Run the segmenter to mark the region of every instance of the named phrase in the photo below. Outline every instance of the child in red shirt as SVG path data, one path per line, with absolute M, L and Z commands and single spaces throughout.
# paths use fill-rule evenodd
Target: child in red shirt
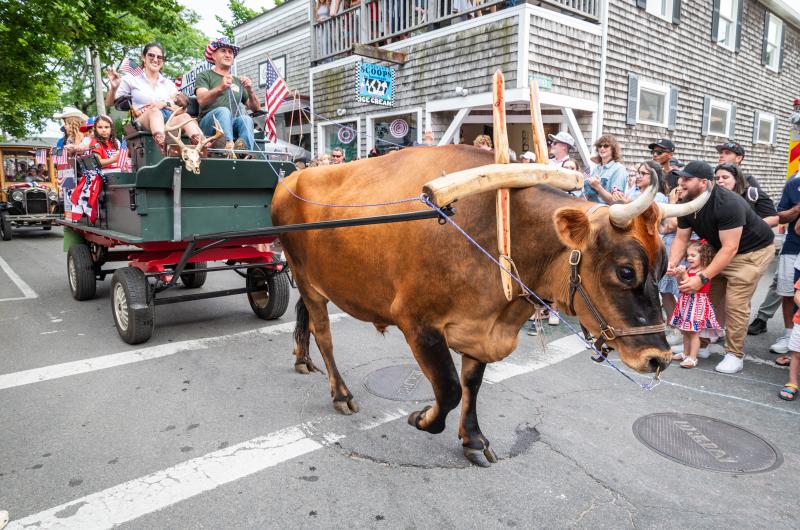
M 106 115 L 99 115 L 95 120 L 93 129 L 96 145 L 91 152 L 97 154 L 100 161 L 101 168 L 105 173 L 122 171 L 118 166 L 119 150 L 119 143 L 117 140 L 112 119 Z

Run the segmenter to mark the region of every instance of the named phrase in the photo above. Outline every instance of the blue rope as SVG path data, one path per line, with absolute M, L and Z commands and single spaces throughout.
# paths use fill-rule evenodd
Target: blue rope
M 479 250 L 498 267 L 504 271 L 526 292 L 535 298 L 538 302 L 549 310 L 557 315 L 561 322 L 565 324 L 572 333 L 580 337 L 586 346 L 593 351 L 618 372 L 643 390 L 651 390 L 660 383 L 660 380 L 654 377 L 651 381 L 645 384 L 640 383 L 635 380 L 604 355 L 591 343 L 581 336 L 577 330 L 567 321 L 565 320 L 524 283 L 519 277 L 505 267 L 486 250 L 460 226 L 427 198 L 424 194 L 420 199 L 431 208 L 437 211 L 443 219 L 458 231 L 474 246 Z

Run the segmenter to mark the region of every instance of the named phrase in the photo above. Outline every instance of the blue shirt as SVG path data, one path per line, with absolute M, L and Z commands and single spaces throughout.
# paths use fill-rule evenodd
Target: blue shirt
M 601 185 L 607 192 L 611 193 L 616 190 L 625 193 L 627 185 L 628 173 L 624 166 L 620 163 L 612 160 L 607 165 L 597 165 L 591 173 L 591 177 L 599 177 Z M 596 191 L 589 186 L 588 181 L 584 181 L 584 193 L 587 200 L 604 204 L 606 203 L 598 196 Z
M 787 181 L 784 187 L 777 209 L 778 213 L 789 209 L 800 202 L 800 175 Z M 779 254 L 790 254 L 788 255 L 800 254 L 800 237 L 795 232 L 795 227 L 796 221 L 792 221 L 788 225 L 783 245 Z

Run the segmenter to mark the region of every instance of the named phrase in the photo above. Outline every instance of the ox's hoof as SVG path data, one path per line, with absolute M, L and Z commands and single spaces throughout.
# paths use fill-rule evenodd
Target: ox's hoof
M 333 404 L 336 411 L 344 415 L 350 415 L 359 412 L 359 408 L 356 402 L 352 399 L 345 401 L 335 401 Z
M 408 424 L 420 430 L 424 430 L 418 423 L 425 414 L 427 410 L 431 408 L 431 406 L 426 406 L 421 410 L 413 412 L 409 415 L 408 420 Z
M 306 375 L 315 372 L 323 373 L 320 369 L 315 366 L 310 358 L 307 356 L 296 361 L 295 365 L 294 365 L 296 372 Z
M 467 447 L 463 447 L 463 451 L 466 458 L 472 463 L 480 467 L 490 467 L 491 464 L 499 462 L 493 449 L 487 446 L 483 449 L 475 449 Z

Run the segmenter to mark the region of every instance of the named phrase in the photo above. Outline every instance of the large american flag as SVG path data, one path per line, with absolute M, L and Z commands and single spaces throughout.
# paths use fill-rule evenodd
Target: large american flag
M 143 69 L 141 67 L 137 62 L 126 57 L 122 62 L 120 66 L 120 71 L 125 74 L 130 74 L 134 76 L 137 76 L 143 73 Z
M 268 57 L 266 68 L 266 119 L 265 124 L 267 140 L 274 143 L 277 139 L 277 135 L 274 117 L 277 110 L 288 94 L 288 88 L 276 70 L 271 60 Z

